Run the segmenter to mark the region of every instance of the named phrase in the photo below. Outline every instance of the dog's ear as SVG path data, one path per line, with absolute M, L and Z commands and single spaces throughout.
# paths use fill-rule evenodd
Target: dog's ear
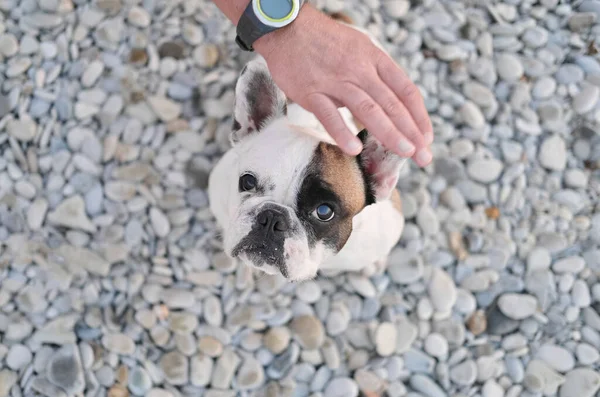
M 287 112 L 287 101 L 284 93 L 275 84 L 268 69 L 266 62 L 262 57 L 257 57 L 246 65 L 242 70 L 236 84 L 235 93 L 234 114 L 233 129 L 231 135 L 232 144 L 235 144 L 249 134 L 259 131 L 267 124 L 269 120 L 285 115 Z
M 372 193 L 374 202 L 389 199 L 396 186 L 399 178 L 399 172 L 406 159 L 399 156 L 386 148 L 373 136 L 364 128 L 358 135 L 363 144 L 363 151 L 358 155 L 360 163 Z

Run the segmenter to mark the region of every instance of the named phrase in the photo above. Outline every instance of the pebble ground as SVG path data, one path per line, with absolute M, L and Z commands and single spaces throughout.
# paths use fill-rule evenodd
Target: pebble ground
M 379 38 L 422 90 L 435 127 L 434 163 L 425 169 L 405 168 L 400 183 L 408 225 L 384 275 L 351 274 L 290 285 L 279 277 L 258 276 L 224 258 L 206 201 L 207 174 L 227 146 L 234 85 L 239 71 L 251 56 L 236 49 L 232 25 L 206 0 L 0 0 L 0 397 L 62 396 L 231 397 L 384 397 L 600 397 L 600 364 L 600 103 L 600 0 L 533 0 L 476 1 L 424 0 L 325 0 L 313 2 L 327 11 L 344 11 Z

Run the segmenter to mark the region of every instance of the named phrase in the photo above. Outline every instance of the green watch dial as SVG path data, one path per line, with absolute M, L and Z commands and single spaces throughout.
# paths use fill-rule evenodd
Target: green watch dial
M 284 21 L 291 17 L 293 13 L 294 9 L 294 5 L 292 0 L 257 0 L 258 9 L 264 18 L 273 22 L 277 22 Z

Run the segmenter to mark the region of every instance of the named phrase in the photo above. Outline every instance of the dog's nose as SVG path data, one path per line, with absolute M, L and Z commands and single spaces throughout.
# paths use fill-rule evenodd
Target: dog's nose
M 257 222 L 260 227 L 267 232 L 277 234 L 285 232 L 289 229 L 289 224 L 286 216 L 280 212 L 272 209 L 266 209 L 257 215 Z

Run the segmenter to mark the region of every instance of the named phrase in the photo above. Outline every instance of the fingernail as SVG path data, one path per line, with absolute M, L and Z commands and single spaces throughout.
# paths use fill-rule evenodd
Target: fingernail
M 399 149 L 401 153 L 406 154 L 411 153 L 415 148 L 413 144 L 406 140 L 401 140 L 398 146 Z
M 417 153 L 416 158 L 417 162 L 422 166 L 426 166 L 427 165 L 431 162 L 432 158 L 432 154 L 431 153 L 427 148 L 423 148 Z
M 362 148 L 362 144 L 358 140 L 354 139 L 350 141 L 349 141 L 346 147 L 348 151 L 349 151 L 356 154 L 360 152 Z

